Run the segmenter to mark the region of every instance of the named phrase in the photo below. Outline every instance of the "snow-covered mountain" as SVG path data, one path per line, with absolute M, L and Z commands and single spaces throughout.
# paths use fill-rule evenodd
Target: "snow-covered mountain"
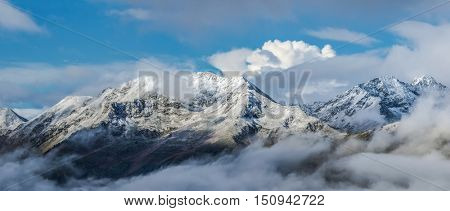
M 27 120 L 16 113 L 12 110 L 7 108 L 0 108 L 0 135 L 4 134 L 11 130 L 13 130 L 21 124 L 27 121 Z
M 448 88 L 446 86 L 436 81 L 433 77 L 429 76 L 420 76 L 422 77 L 418 77 L 413 80 L 412 85 L 416 91 L 420 94 L 427 94 L 425 93 L 432 91 L 430 92 L 440 91 L 444 91 Z
M 89 157 L 82 165 L 96 165 L 95 168 L 86 168 L 101 174 L 120 176 L 142 172 L 159 166 L 164 163 L 179 160 L 202 151 L 211 151 L 234 148 L 247 145 L 255 136 L 275 141 L 278 136 L 310 132 L 328 134 L 336 132 L 316 118 L 309 116 L 296 106 L 281 106 L 242 77 L 227 78 L 208 73 L 193 73 L 188 80 L 192 82 L 190 93 L 184 99 L 162 94 L 154 85 L 155 81 L 149 77 L 142 77 L 124 84 L 118 88 L 105 90 L 97 97 L 88 97 L 72 96 L 66 98 L 37 117 L 22 125 L 9 135 L 7 142 L 14 145 L 30 144 L 44 153 L 56 148 L 58 152 L 87 154 L 96 149 L 108 148 Z
M 366 83 L 360 84 L 342 94 L 327 102 L 319 102 L 305 106 L 307 112 L 311 115 L 315 116 L 324 121 L 334 128 L 352 132 L 359 132 L 371 129 L 400 120 L 402 116 L 408 113 L 418 97 L 431 92 L 442 92 L 448 89 L 443 85 L 430 76 L 417 77 L 412 83 L 405 83 L 393 77 L 382 77 L 373 79 Z

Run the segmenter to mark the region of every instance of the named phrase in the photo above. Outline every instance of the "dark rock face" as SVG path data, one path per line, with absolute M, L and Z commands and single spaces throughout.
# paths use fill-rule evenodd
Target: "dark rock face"
M 179 162 L 192 157 L 199 156 L 212 156 L 227 149 L 226 146 L 204 144 L 204 141 L 211 135 L 211 131 L 195 131 L 183 130 L 181 131 L 176 131 L 169 136 L 161 137 L 147 138 L 144 136 L 139 137 L 135 136 L 129 139 L 117 138 L 111 138 L 110 134 L 107 134 L 103 131 L 82 131 L 72 137 L 57 147 L 53 153 L 61 157 L 73 156 L 73 160 L 72 165 L 84 173 L 81 175 L 74 175 L 79 178 L 91 177 L 100 178 L 114 178 L 114 179 L 147 173 L 156 169 Z M 86 135 L 91 136 L 88 141 L 86 141 Z M 67 169 L 62 168 L 58 171 L 66 171 Z M 95 133 L 95 137 L 91 137 L 93 133 Z M 68 175 L 74 176 L 72 173 Z

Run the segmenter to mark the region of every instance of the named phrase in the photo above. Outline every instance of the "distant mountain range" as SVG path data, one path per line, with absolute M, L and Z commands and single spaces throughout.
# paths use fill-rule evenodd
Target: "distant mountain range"
M 106 89 L 98 97 L 76 96 L 67 97 L 38 116 L 28 121 L 9 109 L 0 109 L 0 152 L 21 146 L 28 146 L 42 153 L 53 152 L 58 155 L 75 154 L 84 156 L 74 162 L 83 168 L 88 176 L 109 177 L 116 178 L 148 172 L 167 164 L 180 161 L 196 155 L 212 154 L 245 146 L 257 139 L 265 140 L 265 144 L 274 144 L 279 138 L 297 134 L 313 133 L 325 136 L 344 137 L 345 133 L 339 131 L 358 132 L 373 129 L 398 120 L 410 111 L 418 97 L 432 91 L 443 91 L 448 89 L 430 77 L 422 77 L 409 84 L 390 77 L 376 78 L 366 83 L 360 84 L 329 101 L 305 106 L 285 106 L 276 102 L 243 77 L 226 78 L 209 73 L 193 73 L 190 79 L 194 84 L 192 95 L 186 99 L 177 99 L 162 94 L 157 90 L 142 92 L 142 86 L 150 85 L 154 82 L 149 78 L 141 78 L 128 82 L 117 88 Z
M 439 93 L 446 92 L 447 87 L 428 76 L 424 76 L 415 79 L 412 83 L 403 82 L 393 77 L 382 77 L 373 79 L 366 83 L 360 84 L 329 101 L 325 102 L 317 102 L 303 107 L 307 113 L 320 119 L 334 128 L 348 132 L 361 132 L 373 129 L 400 120 L 404 114 L 408 114 L 416 101 L 419 97 L 428 93 Z

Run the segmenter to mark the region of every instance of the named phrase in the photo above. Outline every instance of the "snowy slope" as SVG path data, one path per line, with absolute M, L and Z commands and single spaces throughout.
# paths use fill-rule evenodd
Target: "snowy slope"
M 321 130 L 331 130 L 317 119 L 307 115 L 297 107 L 282 106 L 276 103 L 254 86 L 242 77 L 228 78 L 222 77 L 209 73 L 194 73 L 188 80 L 193 82 L 184 98 L 163 95 L 159 89 L 155 86 L 152 78 L 140 78 L 124 84 L 118 88 L 104 90 L 97 98 L 69 96 L 42 114 L 23 125 L 11 134 L 9 140 L 13 142 L 31 142 L 45 153 L 68 139 L 96 139 L 102 136 L 102 139 L 141 140 L 160 139 L 189 131 L 193 133 L 201 132 L 207 134 L 207 138 L 200 138 L 199 142 L 219 144 L 233 147 L 242 144 L 246 144 L 251 136 L 256 135 L 263 137 L 275 137 L 281 134 L 285 134 Z M 150 88 L 146 91 L 142 87 Z
M 422 77 L 418 77 L 413 80 L 412 85 L 419 94 L 423 94 L 429 92 L 429 91 L 433 92 L 438 91 L 444 91 L 448 88 L 446 86 L 436 81 L 433 77 L 429 76 L 420 76 Z
M 8 131 L 13 130 L 21 124 L 27 121 L 26 119 L 20 116 L 12 110 L 7 108 L 0 108 L 0 135 L 7 132 Z
M 111 177 L 128 175 L 147 172 L 168 162 L 186 159 L 191 155 L 203 152 L 211 152 L 245 146 L 258 137 L 275 142 L 280 138 L 293 134 L 312 132 L 327 134 L 339 134 L 316 118 L 307 115 L 296 106 L 283 106 L 275 102 L 242 77 L 227 78 L 208 73 L 194 73 L 187 79 L 193 83 L 179 96 L 164 93 L 151 77 L 145 77 L 128 82 L 117 88 L 104 90 L 98 97 L 68 97 L 39 116 L 22 125 L 10 134 L 7 141 L 15 145 L 30 144 L 45 153 L 53 149 L 65 153 L 89 154 L 100 149 L 107 148 L 87 158 L 80 164 L 89 171 L 94 171 L 94 175 Z M 124 169 L 118 172 L 118 165 L 125 165 Z M 88 165 L 96 165 L 89 169 Z
M 446 87 L 429 76 L 424 76 L 415 79 L 412 83 L 406 83 L 392 77 L 386 77 L 376 78 L 366 83 L 360 84 L 342 94 L 327 102 L 320 102 L 306 106 L 308 113 L 326 122 L 332 127 L 351 132 L 359 132 L 374 128 L 400 120 L 402 116 L 408 113 L 418 97 L 429 92 L 441 91 L 445 91 Z

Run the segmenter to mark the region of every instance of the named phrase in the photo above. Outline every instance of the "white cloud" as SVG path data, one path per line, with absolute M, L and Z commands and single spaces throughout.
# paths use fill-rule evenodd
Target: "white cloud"
M 412 81 L 416 76 L 427 75 L 432 76 L 445 85 L 450 86 L 450 60 L 445 57 L 450 54 L 450 23 L 435 25 L 414 21 L 409 21 L 396 26 L 390 31 L 401 40 L 397 45 L 380 49 L 370 50 L 365 52 L 345 55 L 340 55 L 327 59 L 316 59 L 313 63 L 303 59 L 312 56 L 304 51 L 296 51 L 289 47 L 285 48 L 280 46 L 291 46 L 291 42 L 281 45 L 273 44 L 277 41 L 268 41 L 270 47 L 255 50 L 246 59 L 245 64 L 240 57 L 233 61 L 231 57 L 220 57 L 224 54 L 217 54 L 216 65 L 223 58 L 224 64 L 238 64 L 242 67 L 247 65 L 247 72 L 250 66 L 255 70 L 261 69 L 269 71 L 278 71 L 290 66 L 289 71 L 296 71 L 300 73 L 306 70 L 311 70 L 311 75 L 303 97 L 304 102 L 309 102 L 320 100 L 327 100 L 341 93 L 352 86 L 382 76 L 393 76 L 405 82 Z M 334 80 L 350 85 L 320 89 L 316 85 L 329 80 Z M 281 93 L 280 97 L 270 95 L 275 99 L 281 99 L 289 89 L 277 91 L 272 86 L 270 91 L 260 87 L 265 93 Z M 321 58 L 331 57 L 334 53 L 321 53 L 316 46 L 311 54 Z M 226 71 L 228 69 L 212 64 L 218 68 Z M 293 64 L 301 64 L 296 66 Z
M 408 154 L 420 156 L 424 156 L 438 152 L 446 157 L 450 157 L 450 146 L 449 142 L 450 132 L 448 129 L 450 122 L 448 116 L 450 116 L 450 96 L 430 96 L 419 99 L 411 114 L 405 117 L 399 123 L 394 123 L 395 133 L 391 134 L 387 131 L 381 131 L 377 133 L 373 140 L 369 145 L 368 148 L 376 152 L 382 150 L 390 149 L 397 154 Z
M 274 100 L 283 104 L 290 104 L 298 102 L 297 96 L 299 83 L 296 83 L 302 78 L 302 74 L 305 69 L 297 70 L 297 66 L 301 65 L 319 63 L 333 58 L 337 55 L 330 45 L 325 45 L 322 49 L 317 46 L 308 44 L 303 41 L 286 41 L 274 40 L 265 42 L 262 47 L 254 50 L 244 48 L 232 50 L 228 52 L 222 52 L 212 55 L 208 60 L 210 64 L 223 72 L 227 76 L 239 74 L 246 74 L 248 79 L 257 85 L 262 91 L 271 96 Z M 322 93 L 327 90 L 343 87 L 342 83 L 346 82 L 346 80 L 339 80 L 339 83 L 332 78 L 321 78 L 319 82 L 314 82 L 309 84 L 317 84 L 317 83 L 329 85 L 328 87 L 309 87 L 308 91 L 316 90 Z M 275 77 L 275 81 L 265 76 L 271 77 L 275 75 L 269 74 L 274 71 L 278 73 Z M 296 82 L 290 83 L 294 77 Z M 291 84 L 282 84 L 285 82 Z M 279 78 L 281 81 L 276 82 Z M 317 96 L 317 93 L 312 94 Z M 291 75 L 293 72 L 295 76 Z
M 0 1 L 0 27 L 9 30 L 14 31 L 37 32 L 43 32 L 43 28 L 42 30 L 28 15 L 17 9 L 10 3 L 7 1 Z
M 411 21 L 412 22 L 406 22 L 392 29 L 393 32 L 405 40 L 404 44 L 398 45 L 394 45 L 389 51 L 381 68 L 385 72 L 391 73 L 398 76 L 404 77 L 411 81 L 415 76 L 425 75 L 430 75 L 441 81 L 447 85 L 450 85 L 450 60 L 447 58 L 450 53 L 450 24 L 446 23 L 438 25 L 432 25 L 427 23 Z
M 188 70 L 192 68 L 191 64 L 181 63 L 174 65 L 168 65 L 156 59 L 148 58 L 136 62 L 132 61 L 110 63 L 104 64 L 84 64 L 57 66 L 47 64 L 27 63 L 22 63 L 2 68 L 0 68 L 0 107 L 25 108 L 38 108 L 48 106 L 52 106 L 57 102 L 68 95 L 84 95 L 95 96 L 103 89 L 110 87 L 115 87 L 138 76 L 138 71 L 171 70 Z
M 209 59 L 209 62 L 215 67 L 224 72 L 231 71 L 249 71 L 258 72 L 268 70 L 284 70 L 306 62 L 313 62 L 330 58 L 335 57 L 335 52 L 330 45 L 326 45 L 321 49 L 317 46 L 308 44 L 302 41 L 284 41 L 274 40 L 265 42 L 261 48 L 251 51 L 248 49 L 238 49 L 227 52 L 223 52 L 212 55 Z
M 309 35 L 322 39 L 341 41 L 346 42 L 358 44 L 367 46 L 377 42 L 377 40 L 363 33 L 356 32 L 341 28 L 336 28 L 328 27 L 318 30 L 311 30 L 307 32 Z
M 286 41 L 282 42 L 278 40 L 265 42 L 261 49 L 257 49 L 247 58 L 248 66 L 249 70 L 254 71 L 260 71 L 264 69 L 264 68 L 285 69 L 307 62 L 334 57 L 335 53 L 331 46 L 327 45 L 324 48 L 320 49 L 316 46 L 308 44 L 302 41 Z
M 262 2 L 258 0 L 249 0 L 245 1 L 233 0 L 226 1 L 214 0 L 197 0 L 194 2 L 170 0 L 160 1 L 138 1 L 118 0 L 128 4 L 128 9 L 113 12 L 120 16 L 134 17 L 138 20 L 151 25 L 152 29 L 156 28 L 173 32 L 176 31 L 178 35 L 184 37 L 191 32 L 200 33 L 207 33 L 211 32 L 211 28 L 224 27 L 229 30 L 237 26 L 243 28 L 242 26 L 257 20 L 273 21 L 282 20 L 286 20 L 294 16 L 294 9 L 293 5 L 298 4 L 292 0 L 266 0 Z
M 220 70 L 224 72 L 241 72 L 247 70 L 247 66 L 246 63 L 247 57 L 251 55 L 252 54 L 252 50 L 244 48 L 240 48 L 242 49 L 235 49 L 227 52 L 223 52 L 217 53 L 213 55 L 208 58 L 208 62 L 215 67 Z
M 289 27 L 294 22 L 302 23 L 306 20 L 314 20 L 319 13 L 322 21 L 334 23 L 336 19 L 358 25 L 376 22 L 382 24 L 395 21 L 415 14 L 436 5 L 441 0 L 424 0 L 396 1 L 380 0 L 371 2 L 367 1 L 343 0 L 339 1 L 329 0 L 312 1 L 304 0 L 229 0 L 196 0 L 196 2 L 171 0 L 157 1 L 105 0 L 95 0 L 118 3 L 126 8 L 140 8 L 150 12 L 152 19 L 141 19 L 142 24 L 150 30 L 161 30 L 175 35 L 180 39 L 184 41 L 188 40 L 197 44 L 204 44 L 207 37 L 215 42 L 221 40 L 215 40 L 210 33 L 216 33 L 239 37 L 243 34 L 264 32 L 264 28 L 256 25 L 261 23 Z M 427 14 L 423 14 L 417 19 L 422 19 L 429 15 L 441 17 L 448 17 L 448 11 L 443 7 Z M 378 18 L 383 13 L 383 19 Z
M 81 180 L 71 179 L 64 185 L 60 185 L 55 181 L 48 178 L 45 175 L 49 173 L 49 169 L 55 168 L 55 166 L 60 166 L 62 162 L 69 168 L 75 169 L 69 161 L 74 158 L 70 155 L 63 158 L 54 156 L 54 154 L 50 153 L 45 156 L 34 154 L 33 150 L 25 149 L 18 149 L 11 152 L 5 153 L 0 156 L 0 190 L 41 190 L 39 191 L 48 190 L 83 190 L 82 188 L 86 187 L 93 188 L 100 184 L 105 185 L 109 181 L 105 180 L 93 180 L 89 179 Z
M 129 18 L 143 21 L 145 20 L 149 20 L 151 19 L 151 15 L 149 11 L 144 9 L 138 8 L 128 8 L 130 9 L 120 10 L 111 10 L 107 13 L 110 15 L 112 15 L 119 16 L 125 18 Z
M 94 65 L 87 64 L 81 65 L 56 66 L 47 64 L 25 63 L 18 64 L 0 69 L 0 106 L 9 106 L 17 108 L 37 108 L 47 106 L 51 106 L 58 101 L 68 95 L 94 95 L 106 87 L 120 84 L 120 83 L 137 75 L 134 63 L 122 62 L 124 63 L 117 63 Z

